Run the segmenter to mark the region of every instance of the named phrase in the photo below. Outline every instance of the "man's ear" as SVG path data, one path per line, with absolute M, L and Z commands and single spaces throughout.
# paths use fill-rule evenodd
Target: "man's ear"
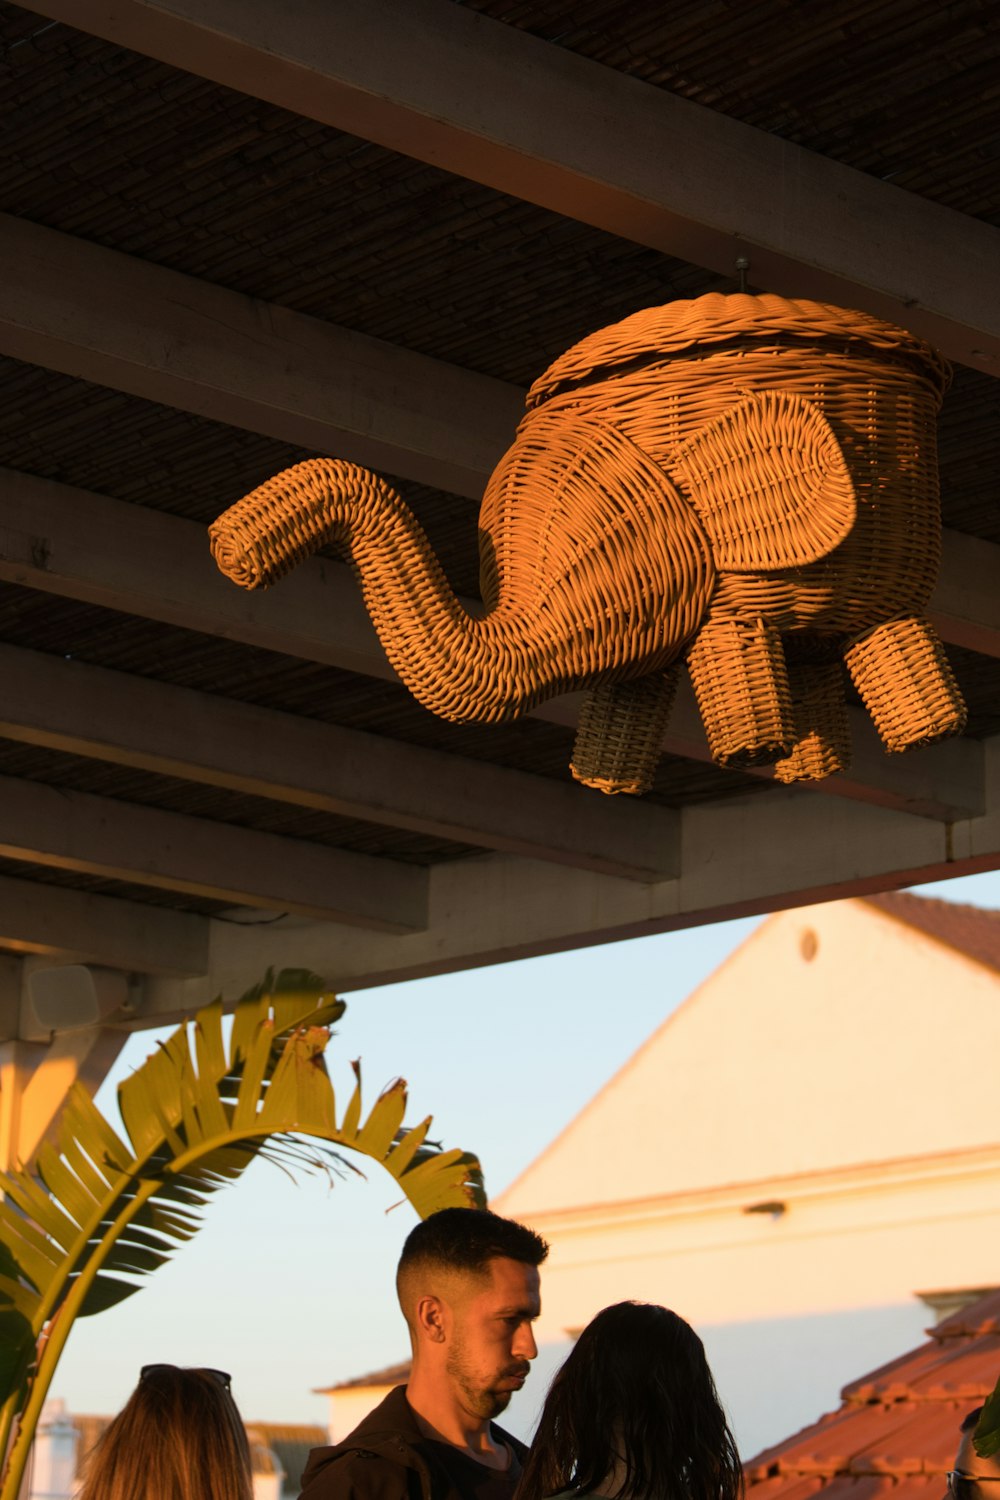
M 447 1305 L 437 1295 L 426 1294 L 417 1299 L 414 1311 L 416 1329 L 419 1337 L 433 1343 L 444 1343 L 447 1333 Z

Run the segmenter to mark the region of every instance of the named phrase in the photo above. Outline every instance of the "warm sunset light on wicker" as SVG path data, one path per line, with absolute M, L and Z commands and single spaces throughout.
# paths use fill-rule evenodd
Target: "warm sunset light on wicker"
M 652 783 L 680 666 L 686 658 L 713 757 L 722 766 L 774 765 L 781 780 L 819 779 L 849 764 L 844 666 L 889 750 L 904 750 L 962 730 L 965 710 L 940 644 L 922 615 L 936 578 L 940 545 L 935 420 L 949 372 L 933 350 L 904 331 L 862 314 L 806 302 L 740 294 L 708 296 L 641 312 L 571 347 L 533 384 L 517 437 L 488 482 L 479 520 L 483 617 L 471 615 L 454 595 L 415 517 L 391 487 L 365 469 L 334 459 L 310 460 L 280 474 L 229 509 L 211 528 L 213 552 L 222 571 L 248 589 L 272 583 L 321 546 L 333 546 L 352 560 L 371 616 L 392 665 L 421 704 L 452 721 L 495 721 L 517 717 L 540 700 L 574 689 L 588 689 L 571 766 L 576 778 L 603 791 L 641 793 Z

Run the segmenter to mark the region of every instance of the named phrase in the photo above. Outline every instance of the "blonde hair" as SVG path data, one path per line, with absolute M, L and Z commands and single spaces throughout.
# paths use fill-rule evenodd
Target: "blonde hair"
M 205 1369 L 159 1365 L 149 1367 L 124 1408 L 112 1421 L 88 1457 L 85 1479 L 77 1500 L 252 1500 L 251 1460 L 247 1436 L 236 1405 L 218 1373 Z

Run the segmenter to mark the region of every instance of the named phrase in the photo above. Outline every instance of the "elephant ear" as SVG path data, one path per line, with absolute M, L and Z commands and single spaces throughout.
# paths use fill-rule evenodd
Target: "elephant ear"
M 694 506 L 711 540 L 716 566 L 720 571 L 755 572 L 802 566 L 823 557 L 847 537 L 855 523 L 856 495 L 841 448 L 826 418 L 813 403 L 788 393 L 774 391 L 754 394 L 709 423 L 672 456 L 667 470 Z

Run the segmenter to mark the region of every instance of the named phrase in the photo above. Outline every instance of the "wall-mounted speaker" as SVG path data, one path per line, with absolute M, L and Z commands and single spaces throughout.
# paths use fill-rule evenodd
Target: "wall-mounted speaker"
M 34 1020 L 42 1030 L 61 1032 L 98 1024 L 128 1001 L 128 978 L 124 972 L 76 964 L 33 969 L 25 978 L 28 1003 Z

